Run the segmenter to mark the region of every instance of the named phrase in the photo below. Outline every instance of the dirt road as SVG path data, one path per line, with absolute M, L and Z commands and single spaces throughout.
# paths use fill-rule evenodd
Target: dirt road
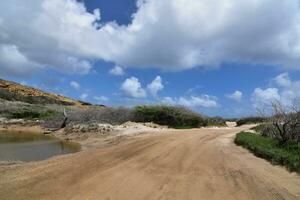
M 30 163 L 23 166 L 11 167 L 0 167 L 0 199 L 7 200 L 45 199 L 102 200 L 157 200 L 161 199 L 180 200 L 248 199 L 266 199 L 300 199 L 300 176 L 294 173 L 290 173 L 281 167 L 273 166 L 267 162 L 254 156 L 246 150 L 233 144 L 233 135 L 245 128 L 221 129 L 215 129 L 181 130 L 151 135 L 142 135 L 109 147 L 85 151 L 40 162 Z

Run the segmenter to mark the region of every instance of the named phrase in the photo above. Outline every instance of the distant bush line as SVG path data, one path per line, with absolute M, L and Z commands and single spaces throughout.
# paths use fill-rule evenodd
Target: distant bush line
M 63 110 L 65 109 L 68 117 L 67 124 L 73 124 L 106 123 L 115 125 L 124 123 L 128 121 L 139 122 L 152 122 L 160 125 L 164 125 L 173 128 L 183 129 L 184 128 L 195 128 L 207 126 L 226 126 L 225 120 L 220 117 L 207 117 L 183 107 L 161 105 L 139 106 L 132 108 L 128 108 L 120 107 L 116 108 L 112 107 L 103 107 L 91 106 L 84 108 L 79 108 L 74 106 L 44 105 L 35 105 L 26 103 L 5 101 L 7 102 L 0 102 L 0 116 L 3 116 L 7 118 L 22 119 L 38 119 L 44 121 L 43 125 L 48 128 L 59 128 L 64 120 Z
M 22 111 L 13 112 L 8 114 L 8 118 L 13 119 L 40 119 L 45 120 L 49 118 L 52 118 L 59 115 L 59 113 L 53 110 L 42 111 L 24 110 L 20 110 Z
M 158 105 L 152 106 L 138 106 L 131 109 L 122 107 L 116 108 L 93 108 L 76 110 L 72 110 L 68 111 L 68 124 L 70 123 L 74 124 L 83 123 L 87 124 L 90 123 L 107 123 L 115 125 L 116 124 L 121 124 L 128 121 L 139 122 L 152 122 L 160 125 L 164 125 L 172 128 L 176 128 L 180 129 L 185 128 L 196 128 L 210 125 L 213 126 L 226 126 L 225 120 L 219 117 L 209 118 L 210 117 L 205 117 L 184 107 Z M 47 127 L 56 127 L 62 120 L 62 116 L 53 118 L 46 121 L 45 123 Z
M 265 121 L 265 118 L 261 117 L 247 117 L 239 119 L 236 121 L 237 125 L 237 126 L 241 126 L 243 125 L 250 124 L 261 123 Z
M 294 141 L 288 141 L 283 146 L 279 140 L 274 138 L 266 137 L 257 134 L 242 132 L 237 134 L 234 142 L 238 145 L 242 146 L 248 149 L 253 152 L 257 156 L 269 160 L 271 163 L 285 166 L 291 171 L 295 171 L 300 173 L 300 142 Z
M 166 125 L 173 128 L 177 128 L 184 127 L 191 128 L 196 127 L 205 126 L 205 120 L 200 115 L 193 112 L 187 109 L 182 107 L 160 106 L 138 106 L 134 109 L 135 117 L 135 121 L 140 122 L 153 122 L 162 125 Z

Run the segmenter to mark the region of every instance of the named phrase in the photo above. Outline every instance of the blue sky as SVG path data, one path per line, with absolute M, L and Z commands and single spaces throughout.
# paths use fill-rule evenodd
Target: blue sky
M 25 10 L 13 8 L 0 15 L 0 77 L 85 101 L 113 106 L 133 106 L 139 104 L 154 104 L 161 103 L 187 106 L 196 111 L 212 116 L 236 117 L 254 115 L 257 107 L 276 99 L 288 104 L 291 99 L 300 97 L 300 52 L 299 31 L 296 27 L 299 23 L 287 25 L 286 21 L 293 21 L 299 17 L 299 7 L 295 7 L 297 1 L 289 0 L 284 3 L 274 3 L 273 7 L 268 4 L 271 0 L 264 0 L 260 3 L 238 1 L 232 6 L 233 12 L 207 22 L 208 16 L 215 16 L 215 12 L 223 8 L 216 2 L 190 0 L 185 5 L 177 1 L 162 3 L 156 0 L 142 1 L 128 0 L 85 0 L 80 2 L 64 0 L 44 0 L 36 1 L 30 0 Z M 9 17 L 18 11 L 21 16 L 8 23 Z M 22 3 L 22 1 L 14 0 L 12 2 L 0 3 L 0 7 L 4 8 L 7 4 Z M 27 22 L 32 18 L 31 14 L 36 12 L 39 17 L 35 22 Z M 26 36 L 11 32 L 22 28 Z M 244 13 L 243 9 L 252 9 L 254 14 Z M 273 9 L 277 14 L 270 15 L 268 9 Z M 31 29 L 25 28 L 26 23 L 33 25 Z M 238 16 L 241 21 L 234 21 Z M 260 18 L 258 23 L 254 16 Z M 111 71 L 117 66 L 117 70 Z

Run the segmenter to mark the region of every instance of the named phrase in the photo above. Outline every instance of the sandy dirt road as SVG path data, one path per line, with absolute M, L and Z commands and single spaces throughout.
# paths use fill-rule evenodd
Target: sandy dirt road
M 177 200 L 252 199 L 267 200 L 300 199 L 300 176 L 289 172 L 282 167 L 274 166 L 263 160 L 254 156 L 246 150 L 233 144 L 234 134 L 248 127 L 228 129 L 207 129 L 181 130 L 151 135 L 141 135 L 109 147 L 84 151 L 75 154 L 53 158 L 45 161 L 25 164 L 21 166 L 12 166 L 0 167 L 0 199 L 7 200 L 45 199 L 100 200 L 168 200 Z

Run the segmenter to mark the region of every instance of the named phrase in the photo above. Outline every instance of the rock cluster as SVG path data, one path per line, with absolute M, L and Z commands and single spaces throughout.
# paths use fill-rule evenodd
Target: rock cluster
M 69 125 L 66 129 L 65 127 L 65 132 L 66 134 L 75 133 L 91 133 L 104 134 L 112 132 L 114 129 L 114 127 L 113 126 L 109 124 L 104 124 L 93 123 L 89 124 L 81 124 Z
M 140 128 L 141 126 L 155 129 L 158 128 L 167 128 L 167 126 L 164 126 L 156 124 L 151 122 L 139 123 L 129 121 L 127 122 L 126 122 L 119 126 L 119 127 L 124 128 Z

